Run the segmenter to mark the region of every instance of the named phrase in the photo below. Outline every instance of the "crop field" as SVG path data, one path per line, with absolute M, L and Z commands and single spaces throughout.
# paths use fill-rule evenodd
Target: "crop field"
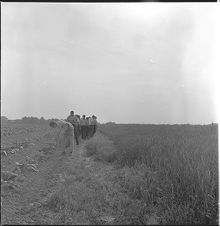
M 50 130 L 50 129 L 46 123 L 36 123 L 32 124 L 30 123 L 14 122 L 10 122 L 6 123 L 4 121 L 1 125 L 1 168 L 4 170 L 11 170 L 14 166 L 15 162 L 17 161 L 25 160 L 26 157 L 32 157 L 40 154 L 39 150 L 45 146 L 54 143 L 54 132 Z
M 99 131 L 113 141 L 116 146 L 115 156 L 118 166 L 127 169 L 127 173 L 120 177 L 120 182 L 125 189 L 134 197 L 140 200 L 144 200 L 153 203 L 159 213 L 161 224 L 217 224 L 218 216 L 218 128 L 216 124 L 204 125 L 130 125 L 109 123 L 100 126 Z M 149 180 L 149 170 L 153 176 Z
M 177 224 L 218 225 L 218 128 L 216 124 L 202 126 L 198 125 L 131 125 L 107 123 L 99 125 L 98 131 L 93 138 L 85 141 L 80 140 L 80 146 L 74 146 L 74 151 L 72 155 L 67 154 L 63 157 L 55 148 L 55 138 L 57 131 L 50 128 L 47 121 L 35 123 L 25 123 L 20 120 L 4 122 L 1 125 L 1 224 L 22 224 L 34 225 L 39 224 L 54 225 L 81 224 L 85 225 L 110 224 L 150 225 L 155 224 Z M 3 172 L 11 172 L 16 173 L 16 179 L 7 181 L 7 175 Z M 22 164 L 31 168 L 22 168 L 19 172 L 16 167 Z

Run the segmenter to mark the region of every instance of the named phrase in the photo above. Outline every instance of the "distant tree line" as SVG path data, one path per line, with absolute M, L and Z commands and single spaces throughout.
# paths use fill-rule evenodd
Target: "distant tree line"
M 44 117 L 39 118 L 35 117 L 30 116 L 32 117 L 25 117 L 27 116 L 23 117 L 22 120 L 21 118 L 22 122 L 27 123 L 36 123 L 45 122 L 48 121 L 44 119 Z
M 28 116 L 29 117 L 26 116 L 20 119 L 13 120 L 9 120 L 6 116 L 1 116 L 1 122 L 14 122 L 29 123 L 44 123 L 49 121 L 50 119 L 47 120 L 42 117 L 39 118 L 31 116 L 30 117 Z

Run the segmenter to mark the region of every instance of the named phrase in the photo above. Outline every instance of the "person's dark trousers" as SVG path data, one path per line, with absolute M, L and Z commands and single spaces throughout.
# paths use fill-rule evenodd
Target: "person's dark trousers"
M 74 135 L 76 142 L 77 145 L 79 145 L 78 136 L 77 125 L 74 125 Z
M 95 125 L 92 125 L 91 132 L 91 136 L 93 137 L 95 133 Z
M 85 140 L 86 138 L 87 126 L 81 126 L 81 131 L 82 139 Z
M 77 127 L 77 131 L 78 141 L 80 141 L 81 133 L 80 125 L 78 123 Z
M 86 138 L 89 139 L 90 133 L 89 135 L 90 128 L 91 127 L 87 125 L 86 128 Z
M 81 125 L 78 125 L 78 134 L 80 137 L 82 133 L 81 129 Z
M 93 125 L 88 126 L 91 128 L 89 129 L 90 131 L 89 130 L 90 138 L 93 136 Z
M 93 125 L 93 136 L 96 132 L 96 127 L 97 129 L 96 125 Z

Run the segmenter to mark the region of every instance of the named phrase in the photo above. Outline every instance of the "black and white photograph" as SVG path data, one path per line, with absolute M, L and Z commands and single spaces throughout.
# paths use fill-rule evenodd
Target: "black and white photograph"
M 220 108 L 219 101 L 220 25 L 220 10 L 219 3 L 209 3 L 111 2 L 94 3 L 78 2 L 1 2 L 1 225 L 219 225 L 219 145 L 218 128 Z

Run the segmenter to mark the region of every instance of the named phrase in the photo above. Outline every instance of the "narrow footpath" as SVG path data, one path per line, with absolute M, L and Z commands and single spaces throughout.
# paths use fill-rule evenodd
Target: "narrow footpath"
M 91 158 L 86 157 L 83 144 L 75 147 L 75 150 L 72 155 L 67 154 L 63 155 L 54 152 L 54 147 L 50 145 L 50 149 L 49 151 L 48 146 L 45 142 L 45 150 L 48 150 L 47 155 L 47 160 L 39 164 L 38 173 L 31 172 L 30 174 L 26 175 L 25 182 L 18 184 L 20 185 L 19 189 L 6 191 L 2 192 L 2 199 L 1 224 L 32 224 L 30 225 L 39 224 L 109 224 L 114 223 L 115 217 L 112 215 L 112 211 L 108 204 L 108 200 L 106 189 L 103 189 L 106 173 L 112 171 L 112 166 L 102 163 L 93 161 Z

